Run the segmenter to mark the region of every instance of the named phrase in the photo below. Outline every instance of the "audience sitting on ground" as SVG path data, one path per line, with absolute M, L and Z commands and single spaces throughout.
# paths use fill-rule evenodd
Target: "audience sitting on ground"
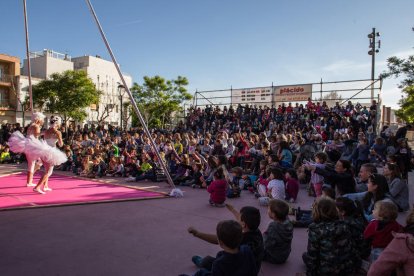
M 382 252 L 379 257 L 370 267 L 368 272 L 368 276 L 385 275 L 412 275 L 414 268 L 414 209 L 412 209 L 406 220 L 406 225 L 403 230 L 403 233 L 392 233 L 394 238 L 392 240 Z

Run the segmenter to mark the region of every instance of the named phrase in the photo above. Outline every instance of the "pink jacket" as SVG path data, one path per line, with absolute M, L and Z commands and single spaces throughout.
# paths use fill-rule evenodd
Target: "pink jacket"
M 368 273 L 368 276 L 375 276 L 379 275 L 383 276 L 390 275 L 393 271 L 397 271 L 397 276 L 414 276 L 414 236 L 410 234 L 406 233 L 394 233 L 394 238 L 381 254 L 380 256 L 371 266 Z
M 210 200 L 215 203 L 220 204 L 224 203 L 224 202 L 226 198 L 226 194 L 227 184 L 226 180 L 222 179 L 218 179 L 211 182 L 211 184 L 209 185 L 207 190 L 210 194 Z

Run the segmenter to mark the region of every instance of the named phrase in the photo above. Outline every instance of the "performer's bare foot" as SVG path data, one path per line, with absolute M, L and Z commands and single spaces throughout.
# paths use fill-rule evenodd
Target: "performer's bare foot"
M 30 187 L 34 187 L 37 185 L 33 183 L 27 183 L 27 185 L 25 186 Z
M 38 193 L 41 194 L 46 194 L 44 191 L 39 188 L 34 188 L 33 191 Z
M 48 187 L 46 187 L 42 190 L 47 191 L 52 191 L 52 189 Z

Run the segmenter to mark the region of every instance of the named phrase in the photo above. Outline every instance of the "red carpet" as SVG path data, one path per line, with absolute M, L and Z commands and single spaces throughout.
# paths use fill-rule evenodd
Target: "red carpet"
M 98 181 L 80 179 L 59 175 L 52 175 L 49 181 L 49 186 L 54 190 L 44 195 L 33 192 L 33 187 L 26 187 L 26 172 L 17 174 L 0 177 L 0 210 L 54 206 L 82 204 L 104 202 L 122 201 L 143 199 L 158 198 L 166 197 L 166 195 L 161 193 L 137 189 L 97 182 Z M 39 176 L 34 178 L 34 183 L 37 183 Z

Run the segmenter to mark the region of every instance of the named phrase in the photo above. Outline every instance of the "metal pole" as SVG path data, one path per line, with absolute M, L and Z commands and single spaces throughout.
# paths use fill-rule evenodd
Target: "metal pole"
M 371 75 L 372 86 L 371 89 L 371 104 L 374 99 L 374 88 L 375 70 L 375 63 L 376 45 L 376 37 L 375 28 L 373 28 L 372 31 L 372 43 L 371 47 L 372 51 L 372 58 Z
M 230 106 L 234 105 L 233 104 L 232 93 L 233 93 L 232 88 L 232 84 L 231 87 L 230 92 L 231 90 L 230 97 Z
M 322 88 L 323 84 L 322 79 L 321 77 L 320 86 L 320 98 L 321 100 L 319 101 L 323 101 L 322 90 L 323 92 Z
M 24 16 L 25 32 L 26 48 L 26 52 L 28 71 L 29 91 L 30 105 L 30 109 L 33 114 L 33 103 L 32 90 L 31 71 L 30 55 L 29 50 L 29 39 L 28 22 L 27 17 L 26 0 L 23 0 Z
M 165 163 L 163 161 L 155 143 L 141 114 L 137 106 L 135 99 L 134 99 L 130 90 L 122 74 L 119 66 L 114 55 L 107 39 L 104 33 L 90 0 L 85 0 L 94 19 L 96 23 L 101 35 L 104 42 L 113 62 L 118 72 L 120 78 L 127 92 L 130 99 L 132 105 L 144 130 L 150 141 L 154 151 L 171 187 L 175 188 L 174 183 L 169 173 Z

